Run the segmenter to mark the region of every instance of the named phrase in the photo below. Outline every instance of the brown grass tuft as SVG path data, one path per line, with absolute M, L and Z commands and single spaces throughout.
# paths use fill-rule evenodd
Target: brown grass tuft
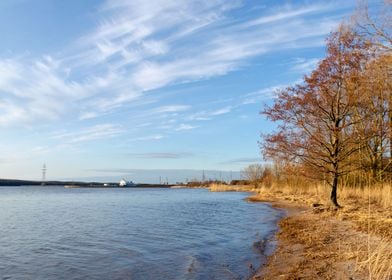
M 392 279 L 392 251 L 391 240 L 388 238 L 383 238 L 375 242 L 370 243 L 364 248 L 359 249 L 356 253 L 357 257 L 357 269 L 367 271 L 369 279 L 379 280 L 388 280 Z
M 294 205 L 305 207 L 309 209 L 298 216 L 285 218 L 280 224 L 282 230 L 277 239 L 288 248 L 294 244 L 301 244 L 293 247 L 303 248 L 298 252 L 288 252 L 283 248 L 274 255 L 278 262 L 288 258 L 298 258 L 299 261 L 290 268 L 281 267 L 272 260 L 270 268 L 278 273 L 285 271 L 283 279 L 297 279 L 296 276 L 306 279 L 313 277 L 320 279 L 346 279 L 355 275 L 354 279 L 392 280 L 392 186 L 388 184 L 383 184 L 366 187 L 341 187 L 338 191 L 339 202 L 344 208 L 337 210 L 332 207 L 329 201 L 329 194 L 330 188 L 321 184 L 313 185 L 287 184 L 281 186 L 273 185 L 269 188 L 259 188 L 251 200 L 270 201 L 281 201 Z M 255 279 L 269 279 L 261 277 Z M 315 274 L 311 274 L 313 269 Z
M 213 183 L 208 186 L 208 187 L 210 191 L 215 192 L 225 192 L 229 191 L 248 192 L 252 192 L 256 190 L 254 186 L 250 185 L 229 185 Z

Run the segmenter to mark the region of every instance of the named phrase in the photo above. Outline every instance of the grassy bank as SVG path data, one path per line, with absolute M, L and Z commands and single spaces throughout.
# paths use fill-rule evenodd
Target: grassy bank
M 253 201 L 271 202 L 273 206 L 293 210 L 279 222 L 280 230 L 277 235 L 278 247 L 274 254 L 268 258 L 267 264 L 255 275 L 253 279 L 379 279 L 388 280 L 392 279 L 392 186 L 386 184 L 369 187 L 357 188 L 344 187 L 339 190 L 339 199 L 343 208 L 337 209 L 331 206 L 329 200 L 329 187 L 321 185 L 305 185 L 301 186 L 285 185 L 256 188 L 249 186 L 210 185 L 210 191 L 250 191 L 254 193 L 248 200 Z
M 212 183 L 214 184 L 209 184 L 208 189 L 213 192 L 225 192 L 230 191 L 249 192 L 255 192 L 258 190 L 252 185 L 231 185 Z
M 344 187 L 339 190 L 339 201 L 344 208 L 337 210 L 330 205 L 329 196 L 329 187 L 321 185 L 300 187 L 296 186 L 273 186 L 269 188 L 262 187 L 257 190 L 255 195 L 249 199 L 254 200 L 276 200 L 290 202 L 297 205 L 308 206 L 313 206 L 313 213 L 331 213 L 335 217 L 345 221 L 350 221 L 354 223 L 357 229 L 363 232 L 385 236 L 392 238 L 392 186 L 387 184 L 359 188 L 349 187 Z

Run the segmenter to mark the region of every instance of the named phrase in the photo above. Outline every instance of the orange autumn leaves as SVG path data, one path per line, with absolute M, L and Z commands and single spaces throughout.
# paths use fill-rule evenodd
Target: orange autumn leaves
M 262 136 L 261 146 L 264 157 L 279 162 L 281 166 L 293 166 L 304 175 L 316 179 L 325 179 L 331 185 L 331 201 L 335 206 L 339 206 L 337 199 L 337 187 L 342 177 L 360 171 L 368 174 L 375 180 L 384 180 L 392 175 L 391 157 L 392 151 L 392 56 L 390 48 L 380 48 L 380 44 L 388 41 L 378 41 L 367 33 L 360 32 L 358 25 L 341 25 L 338 30 L 332 33 L 327 39 L 327 48 L 326 57 L 320 61 L 317 68 L 304 78 L 303 82 L 280 91 L 273 104 L 264 108 L 262 114 L 272 121 L 278 124 L 276 131 Z

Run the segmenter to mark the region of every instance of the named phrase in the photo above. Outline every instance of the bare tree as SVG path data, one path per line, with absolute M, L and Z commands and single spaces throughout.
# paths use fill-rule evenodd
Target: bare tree
M 260 164 L 251 164 L 242 170 L 242 173 L 245 179 L 256 184 L 263 178 L 264 171 L 264 167 Z
M 370 15 L 369 8 L 366 1 L 358 1 L 359 5 L 356 13 L 353 18 L 357 31 L 362 37 L 367 39 L 372 42 L 372 44 L 381 50 L 388 51 L 388 52 L 392 51 L 392 0 L 384 0 L 378 11 L 375 11 L 373 16 Z
M 363 71 L 362 79 L 361 94 L 363 100 L 362 107 L 357 107 L 358 111 L 363 111 L 360 116 L 363 120 L 359 125 L 362 134 L 367 135 L 368 139 L 363 153 L 364 157 L 359 158 L 364 164 L 365 169 L 370 169 L 373 179 L 379 180 L 383 179 L 384 169 L 389 168 L 392 162 L 392 94 L 391 90 L 392 68 L 392 0 L 385 0 L 370 11 L 366 0 L 358 1 L 358 8 L 353 17 L 353 28 L 363 40 L 368 42 L 372 47 L 372 51 L 375 56 L 366 67 Z M 387 153 L 389 149 L 389 158 L 385 164 L 384 159 Z M 365 118 L 366 114 L 371 114 L 371 118 Z
M 275 133 L 263 136 L 261 147 L 265 157 L 294 164 L 302 165 L 307 172 L 306 176 L 315 177 L 328 177 L 331 188 L 331 201 L 336 207 L 340 207 L 337 200 L 337 190 L 340 177 L 348 172 L 353 168 L 352 163 L 347 159 L 360 148 L 361 142 L 354 127 L 357 121 L 353 116 L 353 109 L 358 101 L 359 76 L 362 67 L 367 58 L 366 54 L 367 44 L 347 27 L 341 26 L 338 31 L 331 34 L 327 41 L 327 57 L 319 63 L 318 68 L 305 78 L 304 83 L 287 89 L 280 92 L 272 107 L 267 107 L 262 113 L 271 120 L 279 123 L 278 129 Z
M 383 179 L 383 173 L 390 163 L 390 157 L 387 163 L 385 159 L 388 153 L 392 152 L 390 139 L 391 135 L 392 97 L 392 72 L 388 69 L 392 63 L 392 55 L 381 55 L 376 58 L 372 59 L 364 68 L 361 75 L 360 84 L 360 93 L 358 105 L 355 109 L 355 116 L 358 120 L 356 128 L 365 141 L 359 160 L 363 163 L 363 167 L 365 171 L 370 171 L 374 179 L 379 181 Z

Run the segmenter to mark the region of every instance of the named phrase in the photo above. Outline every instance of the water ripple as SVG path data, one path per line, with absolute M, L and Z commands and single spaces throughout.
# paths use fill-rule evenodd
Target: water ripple
M 59 187 L 1 187 L 0 193 L 0 276 L 4 279 L 183 279 L 246 279 L 251 271 L 250 267 L 257 267 L 263 257 L 253 247 L 254 243 L 267 237 L 277 228 L 275 224 L 281 213 L 264 204 L 250 204 L 243 200 L 246 194 L 240 193 L 210 193 L 205 190 L 157 189 L 66 189 Z

